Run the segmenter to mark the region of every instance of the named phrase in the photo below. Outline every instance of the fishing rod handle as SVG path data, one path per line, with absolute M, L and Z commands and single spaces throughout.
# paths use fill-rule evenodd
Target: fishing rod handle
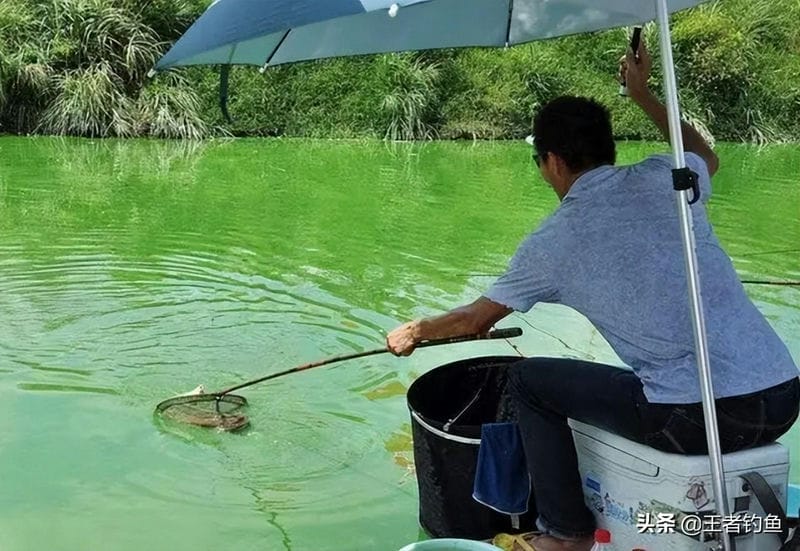
M 521 336 L 523 332 L 521 328 L 516 327 L 514 328 L 507 328 L 494 330 L 484 334 L 472 334 L 446 338 L 423 341 L 418 344 L 416 348 L 464 342 L 475 340 L 498 339 L 506 339 Z

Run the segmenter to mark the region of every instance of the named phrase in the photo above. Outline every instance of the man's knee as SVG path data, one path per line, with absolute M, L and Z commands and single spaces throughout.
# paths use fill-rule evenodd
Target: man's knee
M 520 400 L 528 403 L 538 401 L 538 393 L 536 387 L 536 381 L 535 370 L 536 358 L 528 358 L 514 363 L 509 366 L 507 373 L 509 391 L 512 397 L 516 400 Z

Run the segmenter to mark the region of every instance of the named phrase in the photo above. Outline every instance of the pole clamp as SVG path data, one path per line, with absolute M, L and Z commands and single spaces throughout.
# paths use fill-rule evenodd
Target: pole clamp
M 695 203 L 699 200 L 701 195 L 698 183 L 698 175 L 687 167 L 677 169 L 673 169 L 672 174 L 673 186 L 676 191 L 692 190 L 692 197 L 689 201 L 690 205 Z

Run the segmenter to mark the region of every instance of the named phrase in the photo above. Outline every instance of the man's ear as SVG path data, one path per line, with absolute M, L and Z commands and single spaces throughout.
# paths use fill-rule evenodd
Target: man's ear
M 549 153 L 548 156 L 551 160 L 551 169 L 556 175 L 560 177 L 564 177 L 568 175 L 570 171 L 566 163 L 563 158 L 558 155 L 553 153 Z

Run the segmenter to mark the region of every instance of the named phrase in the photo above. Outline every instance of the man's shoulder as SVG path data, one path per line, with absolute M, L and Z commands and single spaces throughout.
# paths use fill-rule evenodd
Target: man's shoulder
M 562 232 L 557 228 L 563 224 L 563 208 L 559 208 L 546 218 L 521 241 L 518 247 L 517 253 L 525 256 L 540 255 L 546 254 L 548 249 L 552 248 Z
M 650 155 L 641 161 L 631 166 L 638 166 L 651 167 L 655 169 L 660 169 L 664 168 L 671 169 L 674 167 L 674 159 L 672 154 L 668 153 L 656 153 Z M 704 159 L 695 153 L 691 152 L 685 152 L 685 160 L 688 167 L 696 172 L 699 170 L 707 171 L 706 163 Z
M 646 157 L 632 166 L 656 170 L 671 169 L 673 166 L 672 156 L 667 153 L 655 153 Z
M 685 159 L 686 167 L 697 175 L 702 197 L 704 202 L 711 196 L 711 188 L 710 177 L 706 161 L 700 156 L 693 152 L 685 152 Z M 651 155 L 633 166 L 638 167 L 637 172 L 647 174 L 669 172 L 674 168 L 674 159 L 672 155 L 667 153 L 660 153 Z

